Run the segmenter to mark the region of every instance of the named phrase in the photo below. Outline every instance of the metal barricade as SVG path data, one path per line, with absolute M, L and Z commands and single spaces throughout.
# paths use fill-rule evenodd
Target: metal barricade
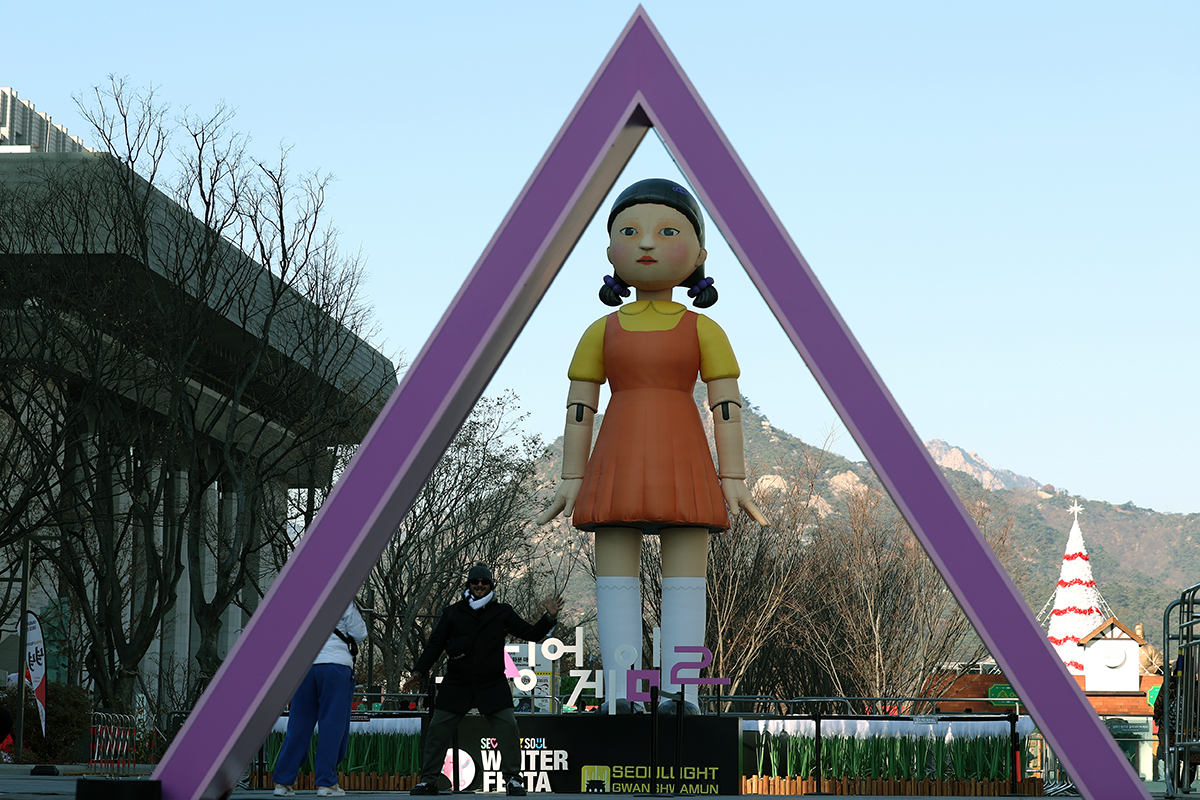
M 861 713 L 865 715 L 888 716 L 939 713 L 939 704 L 977 702 L 984 706 L 1012 705 L 1018 716 L 1023 712 L 1020 699 L 1000 700 L 996 698 L 960 696 L 946 697 L 928 696 L 878 697 L 795 697 L 783 700 L 770 695 L 718 695 L 701 695 L 699 699 L 703 713 L 732 713 L 744 715 L 807 716 L 819 711 L 841 707 L 845 714 Z
M 358 710 L 371 712 L 378 711 L 390 712 L 405 711 L 420 711 L 426 699 L 426 694 L 374 692 L 356 692 L 354 696 L 358 698 L 366 698 L 366 706 Z
M 135 717 L 130 715 L 100 712 L 93 712 L 91 719 L 90 767 L 94 773 L 106 777 L 124 777 L 132 774 L 134 763 L 134 744 L 137 731 Z
M 1064 768 L 1056 755 L 1040 732 L 1035 732 L 1027 738 L 1024 759 L 1028 771 L 1042 779 L 1043 792 L 1045 796 L 1075 795 L 1079 793 L 1071 777 Z
M 725 713 L 747 715 L 745 714 L 783 716 L 786 712 L 784 702 L 773 696 L 767 695 L 716 695 L 701 695 L 698 699 L 703 713 L 713 713 L 720 715 Z
M 1200 608 L 1197 604 L 1200 583 L 1183 591 L 1180 598 L 1169 605 L 1164 613 L 1164 666 L 1167 676 L 1162 685 L 1157 703 L 1161 702 L 1161 755 L 1165 765 L 1166 797 L 1173 797 L 1178 793 L 1191 794 L 1190 785 L 1195 772 L 1195 762 L 1200 762 L 1200 629 Z M 1177 644 L 1178 657 L 1172 664 L 1169 660 L 1172 641 Z

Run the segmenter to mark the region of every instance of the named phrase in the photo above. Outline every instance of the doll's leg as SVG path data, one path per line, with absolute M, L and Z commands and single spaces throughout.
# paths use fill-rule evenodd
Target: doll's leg
M 640 586 L 641 531 L 633 528 L 612 527 L 597 529 L 595 535 L 597 582 L 597 622 L 603 667 L 606 672 L 606 697 L 611 701 L 627 697 L 623 670 L 628 667 L 628 661 L 623 666 L 617 659 L 617 650 L 625 645 L 631 646 L 636 654 L 632 667 L 640 669 L 642 665 L 642 606 Z M 608 685 L 608 670 L 619 669 L 616 685 Z
M 681 685 L 669 683 L 671 668 L 680 661 L 694 661 L 698 658 L 692 654 L 677 655 L 674 646 L 703 646 L 705 641 L 706 601 L 706 572 L 709 534 L 707 528 L 688 527 L 663 529 L 660 535 L 663 568 L 661 616 L 661 641 L 662 685 L 666 691 L 678 692 Z M 686 701 L 698 706 L 698 685 L 688 685 L 685 690 Z

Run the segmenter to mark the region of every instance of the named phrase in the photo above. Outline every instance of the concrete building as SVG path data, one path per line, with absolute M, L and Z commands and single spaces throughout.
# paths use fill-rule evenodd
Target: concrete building
M 50 115 L 36 111 L 34 104 L 19 98 L 17 92 L 9 87 L 0 87 L 0 153 L 25 152 L 60 153 L 88 151 L 79 137 L 70 135 L 64 127 L 52 122 Z

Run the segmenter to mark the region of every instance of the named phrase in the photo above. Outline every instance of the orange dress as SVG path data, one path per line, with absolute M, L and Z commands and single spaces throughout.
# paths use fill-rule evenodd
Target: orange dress
M 604 329 L 603 360 L 612 395 L 581 484 L 572 519 L 575 526 L 586 531 L 605 526 L 637 527 L 648 533 L 656 533 L 663 527 L 696 526 L 719 532 L 729 527 L 728 513 L 705 433 L 692 393 L 700 368 L 701 355 L 697 329 L 698 315 L 689 310 L 673 329 L 664 331 L 624 331 L 616 313 L 607 316 Z

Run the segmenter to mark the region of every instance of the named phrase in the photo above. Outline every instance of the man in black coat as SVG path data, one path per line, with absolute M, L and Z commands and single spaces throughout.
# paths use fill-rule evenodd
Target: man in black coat
M 526 790 L 519 777 L 520 768 L 519 731 L 513 709 L 512 695 L 505 673 L 504 647 L 507 634 L 530 641 L 541 640 L 553 628 L 562 603 L 561 596 L 545 598 L 541 605 L 545 613 L 533 626 L 521 618 L 511 606 L 495 600 L 492 574 L 486 566 L 476 565 L 470 569 L 462 599 L 445 609 L 424 651 L 414 667 L 414 674 L 402 687 L 407 693 L 424 681 L 429 670 L 444 651 L 448 656 L 447 674 L 440 685 L 434 712 L 427 731 L 422 760 L 421 781 L 410 792 L 414 795 L 438 795 L 437 778 L 454 732 L 466 713 L 475 708 L 486 718 L 499 747 L 507 795 L 524 797 Z

